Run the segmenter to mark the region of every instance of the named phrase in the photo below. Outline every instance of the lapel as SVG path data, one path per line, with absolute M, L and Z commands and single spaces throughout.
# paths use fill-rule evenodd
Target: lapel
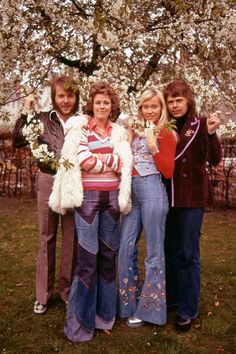
M 199 129 L 200 125 L 200 120 L 196 117 L 191 117 L 193 118 L 188 118 L 181 131 L 179 135 L 179 141 L 177 145 L 176 154 L 175 160 L 182 156 L 185 151 L 186 151 L 193 141 Z

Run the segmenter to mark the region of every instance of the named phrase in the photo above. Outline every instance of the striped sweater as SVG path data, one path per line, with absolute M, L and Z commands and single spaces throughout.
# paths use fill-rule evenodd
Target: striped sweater
M 49 206 L 57 213 L 65 214 L 68 209 L 70 210 L 81 206 L 84 197 L 83 193 L 82 176 L 80 165 L 78 163 L 78 152 L 82 134 L 82 129 L 87 126 L 88 122 L 86 116 L 75 117 L 68 126 L 64 144 L 62 149 L 60 163 L 68 159 L 72 164 L 71 168 L 67 168 L 62 164 L 60 164 L 56 174 L 53 186 L 53 189 L 49 199 Z M 111 123 L 112 127 L 110 141 L 113 149 L 113 153 L 118 155 L 121 162 L 120 164 L 121 168 L 119 190 L 118 201 L 121 213 L 126 214 L 131 210 L 131 186 L 132 156 L 132 152 L 128 140 L 127 132 L 124 127 L 122 127 L 115 123 Z
M 83 190 L 117 190 L 119 187 L 120 160 L 118 154 L 113 154 L 113 149 L 110 142 L 112 127 L 111 123 L 108 120 L 104 134 L 101 135 L 96 129 L 96 123 L 93 117 L 91 118 L 87 127 L 82 130 L 81 140 L 80 142 L 78 154 L 78 159 L 82 172 Z

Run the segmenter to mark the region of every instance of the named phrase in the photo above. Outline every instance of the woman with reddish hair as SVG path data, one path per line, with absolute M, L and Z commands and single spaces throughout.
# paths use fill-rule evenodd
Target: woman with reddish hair
M 54 208 L 61 210 L 75 207 L 75 220 L 78 239 L 77 262 L 70 294 L 64 332 L 68 339 L 74 342 L 88 341 L 92 339 L 95 328 L 107 331 L 112 329 L 116 314 L 116 257 L 119 240 L 118 232 L 120 213 L 127 213 L 130 208 L 130 192 L 132 161 L 132 153 L 128 140 L 128 135 L 125 129 L 114 122 L 117 118 L 119 110 L 119 97 L 108 82 L 99 82 L 91 85 L 88 104 L 83 108 L 87 116 L 83 117 L 84 125 L 82 129 L 73 127 L 68 131 L 62 151 L 62 159 L 67 159 L 73 162 L 72 168 L 59 170 L 56 177 L 51 202 Z

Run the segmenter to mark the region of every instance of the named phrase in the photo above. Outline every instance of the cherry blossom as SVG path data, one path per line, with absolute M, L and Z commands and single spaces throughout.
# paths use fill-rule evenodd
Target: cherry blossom
M 6 105 L 18 100 L 22 101 L 27 94 L 34 92 L 40 94 L 53 75 L 63 73 L 73 75 L 81 88 L 82 104 L 86 99 L 90 83 L 101 79 L 109 80 L 121 96 L 121 110 L 131 114 L 135 109 L 137 94 L 149 82 L 161 87 L 176 77 L 187 78 L 199 99 L 200 106 L 216 107 L 222 101 L 231 109 L 236 105 L 236 77 L 235 73 L 236 41 L 235 31 L 236 23 L 236 9 L 234 0 L 212 0 L 200 1 L 120 0 L 116 1 L 106 0 L 37 0 L 1 0 L 0 9 L 1 32 L 0 37 L 0 75 L 1 85 L 0 96 L 1 118 L 6 118 Z

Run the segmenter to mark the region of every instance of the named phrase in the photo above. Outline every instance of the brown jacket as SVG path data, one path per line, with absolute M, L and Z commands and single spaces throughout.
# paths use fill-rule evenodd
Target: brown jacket
M 207 162 L 213 165 L 219 164 L 222 154 L 220 141 L 216 134 L 210 135 L 207 133 L 206 118 L 194 117 L 187 119 L 179 135 L 179 143 L 177 144 L 174 175 L 169 186 L 168 191 L 171 207 L 178 207 L 190 208 L 195 207 L 204 207 L 211 204 L 211 188 L 207 171 Z
M 59 120 L 55 111 L 50 111 L 48 112 L 41 112 L 35 116 L 40 119 L 44 125 L 44 132 L 39 138 L 39 144 L 48 144 L 48 150 L 54 152 L 56 159 L 60 157 L 61 151 L 64 141 L 64 133 L 63 128 Z M 13 135 L 12 139 L 13 143 L 13 147 L 20 148 L 25 146 L 29 143 L 24 139 L 26 138 L 22 135 L 22 130 L 25 124 L 27 124 L 27 115 L 22 115 L 17 121 L 13 131 Z M 44 163 L 38 162 L 38 165 L 41 171 L 45 173 L 55 174 L 57 170 L 53 170 L 48 164 Z

